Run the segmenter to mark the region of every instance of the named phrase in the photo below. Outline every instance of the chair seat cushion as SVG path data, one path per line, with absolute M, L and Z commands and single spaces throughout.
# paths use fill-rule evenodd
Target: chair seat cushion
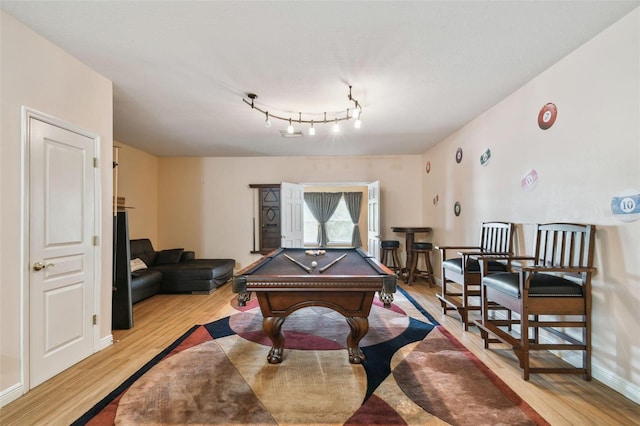
M 457 273 L 462 274 L 462 258 L 453 258 L 447 260 L 443 262 L 443 268 Z M 506 272 L 507 268 L 505 264 L 495 261 L 489 261 L 488 264 L 489 268 L 489 272 Z M 479 262 L 474 259 L 469 259 L 467 262 L 467 273 L 479 273 L 480 269 Z
M 411 244 L 412 250 L 431 250 L 434 248 L 433 247 L 432 243 L 426 242 L 415 242 Z
M 395 240 L 382 240 L 381 243 L 381 248 L 399 248 L 400 244 L 399 245 L 399 241 Z
M 554 275 L 542 273 L 534 273 L 530 283 L 529 292 L 529 297 L 583 297 L 582 286 L 564 278 Z M 492 288 L 515 298 L 521 298 L 519 286 L 519 273 L 504 272 L 492 274 L 484 277 L 482 283 L 488 287 Z

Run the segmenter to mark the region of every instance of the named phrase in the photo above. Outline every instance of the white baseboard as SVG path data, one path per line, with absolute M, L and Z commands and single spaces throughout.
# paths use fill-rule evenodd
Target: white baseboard
M 25 391 L 24 383 L 18 383 L 4 390 L 0 394 L 0 407 L 2 407 L 24 395 Z
M 592 378 L 602 383 L 608 387 L 616 391 L 637 404 L 640 404 L 640 387 L 624 379 L 610 371 L 602 368 L 596 363 L 592 362 Z M 563 356 L 559 356 L 564 360 L 575 366 L 583 365 L 581 356 L 575 353 L 566 352 Z M 547 339 L 541 339 L 546 342 L 552 342 Z
M 113 336 L 114 335 L 110 334 L 100 339 L 98 351 L 100 351 L 112 345 L 113 343 Z

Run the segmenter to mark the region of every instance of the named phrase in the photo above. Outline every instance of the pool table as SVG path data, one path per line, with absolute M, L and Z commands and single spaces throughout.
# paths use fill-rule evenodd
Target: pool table
M 256 294 L 263 317 L 263 330 L 273 344 L 267 358 L 269 363 L 276 364 L 282 361 L 285 340 L 281 328 L 287 316 L 298 309 L 313 306 L 327 307 L 341 313 L 345 318 L 350 327 L 347 343 L 349 361 L 355 365 L 364 362 L 364 354 L 358 345 L 369 329 L 368 318 L 376 291 L 386 307 L 390 307 L 396 288 L 397 276 L 385 266 L 380 263 L 367 252 L 358 248 L 337 249 L 323 248 L 324 254 L 312 255 L 311 252 L 322 249 L 280 248 L 275 250 L 233 276 L 233 291 L 238 293 L 238 303 L 243 307 L 249 299 L 252 291 Z M 312 267 L 314 261 L 318 264 Z

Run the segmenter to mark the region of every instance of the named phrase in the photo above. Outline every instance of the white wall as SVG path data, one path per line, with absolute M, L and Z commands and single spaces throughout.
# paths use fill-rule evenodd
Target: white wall
M 628 188 L 640 194 L 640 9 L 632 13 L 562 60 L 425 154 L 422 175 L 424 183 L 424 221 L 434 227 L 434 240 L 443 245 L 477 243 L 480 222 L 493 219 L 520 223 L 518 247 L 521 253 L 531 253 L 533 224 L 560 221 L 597 224 L 596 258 L 597 274 L 593 283 L 593 376 L 640 403 L 640 236 L 640 221 L 625 223 L 616 219 L 610 212 L 611 197 Z M 558 107 L 557 121 L 549 130 L 541 130 L 537 123 L 538 111 L 549 101 Z M 536 187 L 528 191 L 521 188 L 521 180 L 530 169 L 535 169 L 540 177 Z M 480 156 L 486 149 L 491 149 L 491 159 L 485 167 L 480 164 Z M 463 161 L 456 164 L 455 154 L 458 147 L 463 148 Z M 459 200 L 463 210 L 459 217 L 454 216 L 454 204 Z M 431 172 L 427 174 L 424 165 L 431 163 Z M 436 194 L 440 200 L 436 206 L 432 201 Z
M 128 213 L 130 239 L 148 238 L 156 245 L 158 240 L 158 157 L 121 143 L 114 141 L 114 145 L 118 148 L 118 166 L 116 170 L 118 177 L 118 197 L 124 197 Z
M 112 218 L 111 214 L 112 132 L 112 86 L 110 81 L 99 75 L 4 12 L 0 10 L 0 89 L 1 93 L 0 134 L 0 241 L 0 322 L 2 327 L 0 337 L 0 406 L 27 390 L 21 372 L 24 361 L 22 354 L 21 328 L 25 317 L 22 288 L 23 265 L 28 264 L 29 259 L 22 259 L 21 222 L 23 218 L 21 192 L 22 172 L 21 107 L 26 106 L 70 123 L 100 136 L 100 159 L 103 213 L 101 218 L 102 238 L 101 280 L 99 292 L 102 304 L 99 311 L 100 338 L 108 339 L 111 334 L 111 250 Z
M 347 182 L 362 182 L 381 181 L 381 226 L 383 237 L 402 239 L 403 235 L 391 234 L 390 226 L 418 225 L 422 222 L 421 182 L 422 156 L 410 156 L 358 157 L 339 157 L 333 158 L 311 157 L 221 158 L 159 158 L 159 220 L 160 248 L 183 247 L 196 250 L 199 257 L 227 257 L 236 259 L 238 268 L 242 268 L 256 260 L 260 256 L 249 254 L 253 247 L 253 194 L 248 184 L 276 184 L 284 181 L 296 183 Z

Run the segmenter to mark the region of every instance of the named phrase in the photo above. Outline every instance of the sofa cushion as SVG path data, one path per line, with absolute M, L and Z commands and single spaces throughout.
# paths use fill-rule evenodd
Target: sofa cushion
M 158 271 L 147 269 L 140 269 L 132 273 L 131 290 L 132 303 L 136 303 L 142 300 L 157 294 L 160 290 L 160 285 L 162 278 L 162 274 Z
M 569 280 L 556 275 L 541 273 L 534 273 L 529 284 L 529 297 L 582 297 L 582 286 Z M 507 272 L 488 275 L 482 279 L 483 284 L 494 289 L 518 299 L 521 298 L 519 283 L 519 274 Z
M 174 249 L 162 250 L 156 254 L 155 265 L 179 264 L 181 256 L 184 250 L 183 248 Z
M 235 259 L 198 259 L 171 265 L 159 265 L 153 266 L 153 269 L 162 272 L 161 293 L 178 293 L 207 292 L 212 291 L 232 278 L 235 265 Z
M 210 268 L 213 272 L 213 278 L 218 286 L 226 282 L 232 278 L 235 265 L 235 259 L 196 259 L 185 263 L 186 264 L 196 265 L 200 268 Z
M 130 258 L 140 258 L 147 266 L 151 266 L 155 263 L 156 253 L 149 239 L 134 239 L 130 241 Z
M 216 275 L 216 271 L 214 267 L 207 265 L 203 265 L 201 266 L 191 262 L 187 263 L 154 265 L 153 269 L 161 272 L 164 280 L 181 280 L 204 279 L 213 279 Z
M 454 258 L 446 260 L 442 263 L 443 268 L 447 269 L 460 274 L 462 273 L 462 258 Z M 489 272 L 503 272 L 507 271 L 507 266 L 501 262 L 493 261 L 488 261 Z M 480 266 L 478 261 L 474 259 L 468 259 L 466 267 L 468 273 L 480 273 Z

